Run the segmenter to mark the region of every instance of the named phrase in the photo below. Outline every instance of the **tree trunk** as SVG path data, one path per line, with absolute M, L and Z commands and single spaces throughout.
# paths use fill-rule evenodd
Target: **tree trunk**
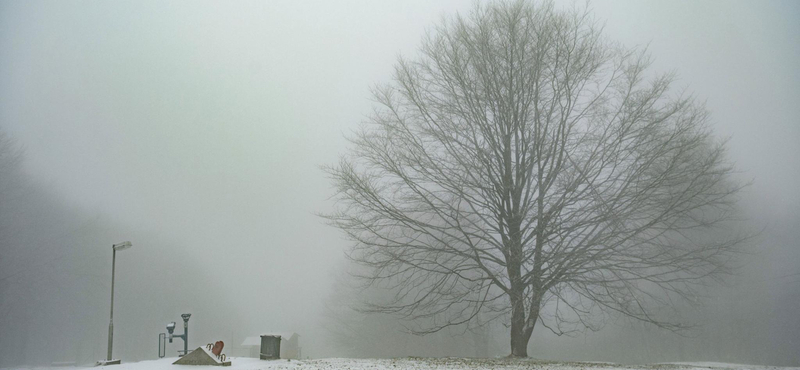
M 522 294 L 515 295 L 517 296 L 511 299 L 512 307 L 511 330 L 511 353 L 510 357 L 528 357 L 527 351 L 528 345 L 532 332 L 532 328 L 526 329 L 525 326 L 525 312 L 524 301 L 522 298 Z
M 517 299 L 512 299 L 511 342 L 511 353 L 510 357 L 528 357 L 527 351 L 529 342 L 539 314 L 539 300 L 535 300 L 526 320 L 526 314 L 522 294 L 519 294 Z M 531 322 L 531 325 L 526 325 L 527 320 Z
M 530 337 L 532 331 L 525 330 L 523 325 L 515 325 L 512 320 L 511 335 L 511 353 L 510 357 L 528 357 L 527 350 Z M 526 336 L 526 331 L 528 332 Z

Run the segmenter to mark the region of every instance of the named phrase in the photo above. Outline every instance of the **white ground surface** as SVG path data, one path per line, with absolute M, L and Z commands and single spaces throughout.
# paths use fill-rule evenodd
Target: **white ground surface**
M 376 370 L 419 369 L 443 369 L 462 370 L 505 369 L 509 370 L 524 369 L 549 370 L 634 370 L 638 369 L 649 370 L 791 370 L 800 370 L 800 368 L 763 366 L 704 362 L 692 363 L 665 363 L 633 366 L 605 363 L 573 362 L 553 362 L 528 359 L 473 359 L 451 358 L 428 359 L 418 358 L 386 359 L 345 359 L 341 358 L 306 360 L 278 360 L 264 361 L 252 358 L 231 357 L 231 367 L 171 365 L 178 358 L 167 358 L 156 360 L 126 363 L 102 368 L 80 367 L 17 368 L 28 370 L 79 370 L 83 369 L 106 370 L 271 370 L 304 370 L 325 369 Z

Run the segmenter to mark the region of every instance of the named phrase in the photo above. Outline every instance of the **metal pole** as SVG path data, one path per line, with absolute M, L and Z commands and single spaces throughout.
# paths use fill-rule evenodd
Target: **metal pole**
M 184 320 L 184 356 L 188 354 L 188 318 Z
M 114 289 L 115 267 L 115 258 L 116 250 L 112 244 L 112 251 L 113 249 L 112 258 L 112 271 L 111 294 L 111 300 L 110 317 L 108 337 L 108 347 L 107 360 L 110 361 L 112 360 L 113 331 L 113 316 L 114 294 Z

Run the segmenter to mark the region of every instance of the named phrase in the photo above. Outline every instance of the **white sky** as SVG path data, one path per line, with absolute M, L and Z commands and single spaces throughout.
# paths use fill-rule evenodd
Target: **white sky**
M 293 284 L 276 290 L 275 297 L 306 316 L 312 314 L 327 291 L 330 268 L 341 258 L 346 242 L 314 214 L 330 210 L 332 190 L 319 166 L 334 163 L 347 146 L 344 137 L 370 112 L 369 86 L 389 80 L 397 54 L 413 56 L 425 29 L 446 14 L 470 9 L 470 1 L 260 1 L 256 2 L 146 1 L 4 1 L 0 1 L 0 126 L 25 147 L 26 171 L 71 203 L 124 226 L 161 235 L 199 252 L 209 261 L 241 260 L 246 262 L 219 270 L 219 278 L 229 286 L 241 281 L 263 281 L 292 276 Z M 755 180 L 744 200 L 760 214 L 768 213 L 800 222 L 800 22 L 800 1 L 592 1 L 596 16 L 605 21 L 608 36 L 629 46 L 649 44 L 658 71 L 678 70 L 681 85 L 707 101 L 718 134 L 730 138 L 730 156 L 740 170 L 742 178 Z M 260 298 L 230 295 L 243 315 L 254 314 Z M 128 234 L 139 253 L 156 253 L 167 246 L 144 245 Z

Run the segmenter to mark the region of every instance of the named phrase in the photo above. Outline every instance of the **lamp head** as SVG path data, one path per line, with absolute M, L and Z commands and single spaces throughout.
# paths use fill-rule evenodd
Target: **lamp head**
M 125 241 L 125 242 L 118 243 L 113 245 L 113 249 L 116 251 L 119 251 L 127 249 L 131 247 L 132 245 L 133 244 L 129 241 Z
M 189 319 L 191 315 L 190 313 L 183 313 L 185 314 L 181 314 L 182 319 L 186 322 L 188 322 Z

